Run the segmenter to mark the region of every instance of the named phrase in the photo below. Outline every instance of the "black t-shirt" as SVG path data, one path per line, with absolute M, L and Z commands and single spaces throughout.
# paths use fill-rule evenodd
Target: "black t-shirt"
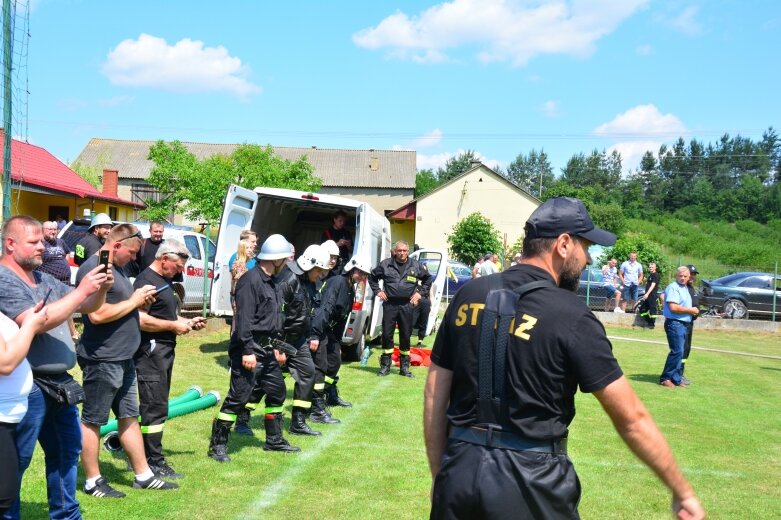
M 652 293 L 647 297 L 649 300 L 656 297 L 656 294 L 658 290 L 660 281 L 660 276 L 658 272 L 649 273 L 647 279 L 646 287 L 645 288 L 647 293 L 652 283 L 655 283 Z
M 177 314 L 177 300 L 172 285 L 172 280 L 165 278 L 150 268 L 147 268 L 140 273 L 133 284 L 135 289 L 141 288 L 146 285 L 152 285 L 158 288 L 167 284 L 171 287 L 157 293 L 155 302 L 146 310 L 149 315 L 155 318 L 170 321 L 176 321 L 178 317 Z M 141 344 L 149 343 L 151 339 L 160 342 L 176 343 L 176 333 L 171 331 L 147 332 L 141 330 Z
M 95 254 L 99 250 L 101 249 L 105 241 L 100 239 L 95 235 L 91 233 L 87 233 L 75 246 L 74 261 L 77 265 L 81 265 L 85 260 Z
M 135 309 L 118 319 L 104 324 L 92 324 L 87 314 L 83 314 L 84 331 L 77 348 L 77 356 L 93 361 L 120 361 L 132 359 L 140 344 L 140 325 L 138 309 Z M 115 304 L 128 300 L 133 292 L 133 286 L 125 274 L 123 268 L 113 266 L 114 282 L 106 295 L 106 303 Z M 98 265 L 98 256 L 93 255 L 86 259 L 77 272 L 76 285 L 93 269 Z
M 506 373 L 506 390 L 510 424 L 503 427 L 532 439 L 552 439 L 565 437 L 575 414 L 574 397 L 578 387 L 585 393 L 600 390 L 620 377 L 622 372 L 614 356 L 603 326 L 575 293 L 551 286 L 528 293 L 519 303 L 507 350 Z M 431 358 L 434 363 L 454 372 L 449 405 L 447 413 L 450 423 L 457 426 L 469 426 L 477 423 L 478 368 L 477 347 L 479 332 L 479 319 L 493 276 L 501 277 L 504 289 L 514 289 L 531 281 L 551 279 L 548 273 L 534 266 L 521 264 L 512 267 L 502 273 L 473 280 L 457 293 L 448 308 L 435 341 Z

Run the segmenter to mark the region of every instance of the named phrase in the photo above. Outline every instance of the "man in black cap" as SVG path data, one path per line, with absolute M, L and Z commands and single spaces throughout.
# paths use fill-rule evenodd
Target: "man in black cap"
M 424 397 L 424 426 L 427 454 L 434 481 L 431 518 L 578 518 L 580 483 L 566 452 L 568 427 L 575 415 L 574 398 L 576 390 L 595 394 L 625 442 L 659 477 L 672 492 L 674 512 L 688 518 L 704 518 L 704 510 L 676 464 L 665 439 L 623 375 L 601 324 L 575 293 L 582 270 L 592 262 L 587 249 L 592 244 L 613 245 L 616 235 L 595 227 L 583 204 L 575 198 L 559 197 L 544 202 L 527 220 L 521 262 L 496 276 L 481 278 L 461 288 L 448 308 L 435 341 Z

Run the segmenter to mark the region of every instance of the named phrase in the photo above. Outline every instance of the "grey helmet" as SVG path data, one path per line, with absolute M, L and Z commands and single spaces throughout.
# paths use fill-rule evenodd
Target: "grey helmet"
M 111 219 L 107 214 L 103 213 L 97 213 L 90 223 L 89 230 L 90 231 L 95 227 L 101 225 L 108 225 L 113 226 L 113 223 Z
M 256 257 L 259 260 L 275 260 L 287 258 L 292 255 L 292 247 L 285 237 L 279 234 L 272 234 L 263 243 Z

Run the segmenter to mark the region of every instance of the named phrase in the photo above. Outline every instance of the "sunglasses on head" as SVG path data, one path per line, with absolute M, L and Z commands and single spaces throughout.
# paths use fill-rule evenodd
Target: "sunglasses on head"
M 136 233 L 125 237 L 118 240 L 120 242 L 130 239 L 134 238 L 138 238 L 138 239 L 143 241 L 144 239 L 143 235 L 138 230 Z

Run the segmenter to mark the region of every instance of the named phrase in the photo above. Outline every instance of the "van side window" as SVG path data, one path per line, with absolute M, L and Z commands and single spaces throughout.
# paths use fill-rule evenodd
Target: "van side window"
M 216 246 L 213 241 L 209 240 L 208 259 L 209 262 L 213 262 L 215 258 L 216 250 Z M 201 243 L 203 250 L 206 250 L 206 237 L 200 237 Z M 189 250 L 189 245 L 188 248 Z
M 191 235 L 184 235 L 184 242 L 189 252 L 192 259 L 202 259 L 200 249 L 198 245 L 197 238 Z

